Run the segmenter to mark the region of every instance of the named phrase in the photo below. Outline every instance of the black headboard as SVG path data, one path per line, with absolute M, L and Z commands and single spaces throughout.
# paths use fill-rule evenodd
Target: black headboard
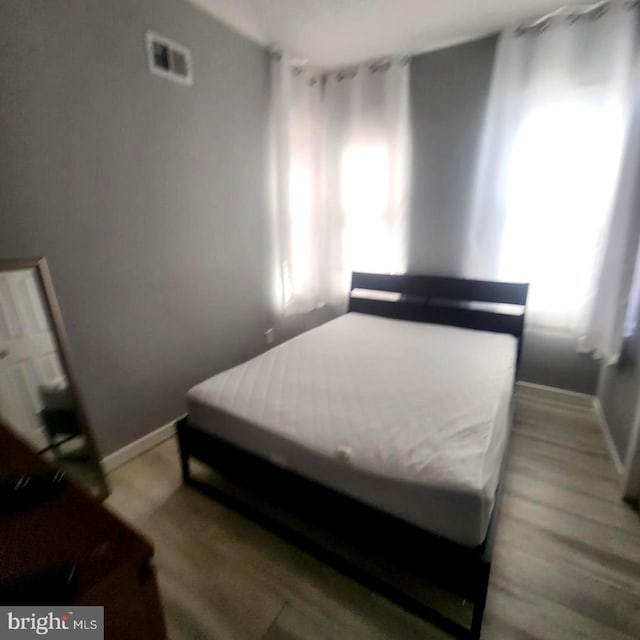
M 353 272 L 348 310 L 392 318 L 448 325 L 479 330 L 512 334 L 520 341 L 523 332 L 526 303 L 529 285 L 525 283 L 513 283 L 410 274 L 394 275 Z M 398 294 L 395 299 L 387 299 L 372 292 L 383 292 Z

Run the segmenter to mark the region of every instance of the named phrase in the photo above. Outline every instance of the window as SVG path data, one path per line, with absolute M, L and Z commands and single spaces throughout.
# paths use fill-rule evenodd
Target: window
M 605 239 L 604 234 L 615 188 L 623 131 L 623 116 L 614 101 L 603 101 L 592 95 L 578 95 L 573 98 L 537 106 L 523 118 L 516 134 L 508 164 L 505 198 L 506 217 L 501 247 L 500 279 L 529 281 L 531 285 L 528 308 L 533 322 L 540 325 L 567 329 L 574 326 L 581 312 L 589 303 Z
M 393 231 L 388 225 L 389 189 L 390 172 L 388 146 L 383 143 L 349 145 L 343 153 L 341 167 L 341 203 L 344 219 L 343 260 L 345 265 L 349 265 L 355 270 L 375 272 L 386 272 L 395 270 L 395 257 L 389 250 L 391 245 L 389 241 Z
M 312 213 L 312 185 L 310 169 L 300 164 L 294 164 L 290 171 L 289 203 L 290 221 L 289 248 L 290 263 L 285 281 L 287 288 L 284 293 L 287 301 L 296 296 L 303 296 L 311 289 L 313 257 L 309 254 L 313 252 Z

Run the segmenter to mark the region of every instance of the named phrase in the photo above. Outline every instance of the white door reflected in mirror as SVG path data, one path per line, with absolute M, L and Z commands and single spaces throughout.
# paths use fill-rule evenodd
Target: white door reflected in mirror
M 64 383 L 65 378 L 59 359 L 54 335 L 47 318 L 33 269 L 0 273 L 0 387 L 0 414 L 7 419 L 34 448 L 41 450 L 49 445 L 40 415 L 45 407 L 41 390 L 57 383 Z
M 0 262 L 0 418 L 12 428 L 22 439 L 95 495 L 101 497 L 106 495 L 107 489 L 93 441 L 86 425 L 86 418 L 78 400 L 77 389 L 71 384 L 65 347 L 59 336 L 64 335 L 61 318 L 44 259 L 20 261 L 24 264 L 12 267 L 10 261 Z

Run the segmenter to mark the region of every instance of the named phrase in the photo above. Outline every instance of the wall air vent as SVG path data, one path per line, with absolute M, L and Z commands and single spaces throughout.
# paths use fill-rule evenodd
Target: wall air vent
M 185 85 L 193 85 L 193 71 L 191 57 L 189 50 L 167 38 L 151 31 L 146 32 L 146 42 L 147 54 L 150 71 L 155 74 L 178 82 Z

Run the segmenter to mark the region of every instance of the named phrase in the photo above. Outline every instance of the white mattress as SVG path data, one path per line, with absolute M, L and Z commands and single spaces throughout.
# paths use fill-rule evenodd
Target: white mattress
M 388 319 L 351 312 L 193 387 L 188 394 L 190 423 L 273 462 L 444 537 L 467 546 L 476 546 L 484 540 L 493 507 L 509 424 L 517 344 L 513 336 L 437 325 Z

